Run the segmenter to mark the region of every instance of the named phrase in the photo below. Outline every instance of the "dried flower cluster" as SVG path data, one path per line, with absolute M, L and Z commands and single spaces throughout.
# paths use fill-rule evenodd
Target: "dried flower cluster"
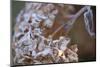
M 78 51 L 77 44 L 73 45 L 69 47 L 68 48 L 68 44 L 71 42 L 71 38 L 69 37 L 63 36 L 59 36 L 59 39 L 55 40 L 53 40 L 53 37 L 59 29 L 60 29 L 65 25 L 63 25 L 57 29 L 54 33 L 48 36 L 47 39 L 44 35 L 46 34 L 44 32 L 46 28 L 52 28 L 53 25 L 56 17 L 59 13 L 58 6 L 61 8 L 62 8 L 66 5 L 61 4 L 53 5 L 55 4 L 41 3 L 35 3 L 29 2 L 25 4 L 25 8 L 22 10 L 21 10 L 16 19 L 15 32 L 14 30 L 13 41 L 13 48 L 15 52 L 14 61 L 15 64 L 38 64 L 53 63 L 70 62 L 78 62 L 78 58 L 77 51 Z M 66 15 L 67 18 L 71 18 L 71 23 L 70 20 L 67 24 L 68 28 L 69 29 L 77 18 L 81 13 L 80 12 L 74 15 Z M 68 8 L 73 11 L 74 9 L 74 7 L 73 6 L 69 6 Z M 83 8 L 86 9 L 86 8 L 87 7 Z M 83 13 L 85 11 L 84 9 Z M 43 24 L 41 25 L 41 22 Z M 42 26 L 43 26 L 44 27 L 40 27 Z M 65 13 L 64 14 L 65 16 Z

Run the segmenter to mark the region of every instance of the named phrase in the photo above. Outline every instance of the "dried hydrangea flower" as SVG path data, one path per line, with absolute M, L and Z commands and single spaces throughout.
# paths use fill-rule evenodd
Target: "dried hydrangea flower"
M 78 56 L 77 52 L 78 50 L 77 46 L 67 47 L 70 42 L 71 42 L 71 38 L 67 37 L 66 38 L 67 34 L 62 36 L 59 36 L 59 38 L 55 40 L 53 38 L 56 33 L 64 27 L 68 28 L 67 29 L 66 31 L 68 31 L 72 28 L 75 21 L 83 12 L 85 16 L 85 20 L 86 28 L 91 34 L 92 31 L 91 24 L 90 22 L 92 17 L 93 17 L 90 11 L 88 12 L 87 6 L 86 6 L 81 9 L 75 14 L 70 14 L 70 10 L 71 12 L 75 11 L 74 8 L 74 6 L 68 6 L 67 4 L 68 9 L 66 10 L 62 11 L 58 9 L 59 6 L 62 10 L 63 9 L 66 7 L 64 4 L 59 4 L 57 5 L 45 3 L 46 4 L 40 3 L 26 2 L 25 7 L 18 15 L 16 19 L 16 24 L 18 28 L 18 31 L 15 30 L 14 33 L 14 38 L 15 46 L 16 44 L 14 51 L 15 49 L 15 61 L 19 62 L 17 63 L 25 64 L 26 62 L 29 64 L 36 64 L 51 63 L 68 62 L 78 62 Z M 64 19 L 68 19 L 68 22 L 64 23 L 58 28 L 51 33 L 46 37 L 44 34 L 44 32 L 45 30 L 44 31 L 42 27 L 43 25 L 44 29 L 47 29 L 47 30 L 52 29 L 53 26 L 57 17 L 58 20 L 58 15 L 60 12 L 61 16 L 65 16 L 60 18 L 62 22 L 64 17 Z M 27 62 L 27 60 L 25 59 L 31 60 L 31 62 Z M 67 14 L 67 10 L 69 11 L 69 14 Z M 92 16 L 88 18 L 88 15 Z M 46 61 L 45 59 L 46 57 Z

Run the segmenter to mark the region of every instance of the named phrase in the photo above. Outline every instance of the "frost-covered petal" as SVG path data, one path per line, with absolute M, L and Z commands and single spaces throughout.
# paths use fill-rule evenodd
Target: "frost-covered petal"
M 44 26 L 49 27 L 47 28 L 51 28 L 53 25 L 53 21 L 49 19 L 46 19 L 44 22 Z
M 36 56 L 36 51 L 34 49 L 32 52 L 32 56 Z

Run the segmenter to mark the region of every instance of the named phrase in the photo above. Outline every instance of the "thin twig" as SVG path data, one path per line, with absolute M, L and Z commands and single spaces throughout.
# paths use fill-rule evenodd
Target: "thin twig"
M 69 26 L 68 31 L 72 28 L 72 26 L 80 15 L 86 11 L 89 6 L 86 6 L 82 8 L 74 15 L 73 14 L 74 18 L 73 18 L 66 23 L 61 25 L 55 32 L 53 32 L 51 36 L 53 37 L 56 33 L 62 29 L 65 25 Z

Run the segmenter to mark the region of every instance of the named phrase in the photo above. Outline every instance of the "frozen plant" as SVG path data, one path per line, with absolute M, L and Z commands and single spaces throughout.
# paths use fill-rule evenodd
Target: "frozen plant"
M 85 11 L 84 15 L 85 27 L 88 32 L 90 36 L 94 36 L 96 34 L 93 32 L 94 28 L 93 18 L 93 14 L 91 8 L 92 7 L 88 7 L 86 13 Z
M 70 35 L 69 37 L 66 33 L 66 35 L 59 36 L 58 39 L 55 40 L 53 39 L 54 37 L 58 32 L 59 31 L 65 27 L 66 27 L 66 31 L 64 32 L 69 32 L 78 18 L 79 18 L 79 16 L 84 14 L 85 25 L 87 32 L 91 35 L 89 36 L 94 36 L 95 33 L 93 31 L 93 19 L 92 8 L 91 10 L 90 6 L 85 6 L 80 9 L 76 14 L 67 14 L 66 10 L 59 10 L 59 6 L 62 9 L 66 8 L 66 6 L 62 4 L 55 5 L 55 4 L 44 3 L 40 3 L 26 2 L 25 4 L 25 8 L 21 10 L 16 19 L 16 22 L 15 27 L 18 29 L 15 29 L 13 37 L 13 40 L 15 48 L 14 47 L 15 54 L 14 59 L 14 63 L 19 64 L 25 64 L 26 61 L 28 64 L 34 64 L 51 63 L 68 62 L 78 62 L 78 57 L 77 50 L 78 52 L 78 47 L 73 45 L 74 46 L 70 46 L 70 49 L 68 46 L 71 41 Z M 68 21 L 64 21 L 66 23 L 61 22 L 61 25 L 60 27 L 59 27 L 46 37 L 44 33 L 45 31 L 43 28 L 47 30 L 51 29 L 53 26 L 55 22 L 55 20 L 60 20 L 56 18 L 59 16 L 60 13 L 62 17 L 61 19 L 60 17 L 61 21 L 63 21 L 63 18 L 68 19 L 69 19 Z M 72 6 L 68 6 L 67 4 L 68 10 L 74 11 L 76 9 Z M 27 61 L 31 60 L 31 62 L 29 62 Z M 40 60 L 42 59 L 43 61 Z

